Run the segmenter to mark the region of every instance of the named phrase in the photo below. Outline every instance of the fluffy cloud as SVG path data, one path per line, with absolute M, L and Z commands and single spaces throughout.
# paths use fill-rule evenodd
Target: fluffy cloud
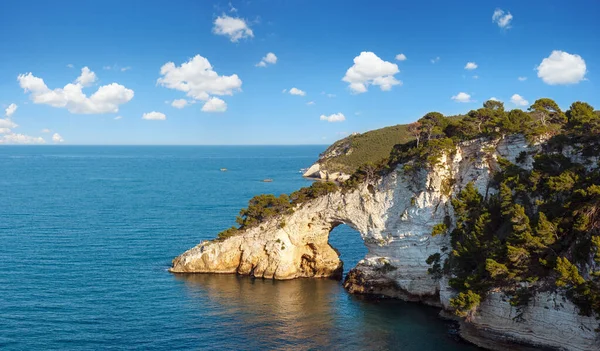
M 0 119 L 0 144 L 41 144 L 46 143 L 44 139 L 40 137 L 34 137 L 22 134 L 17 134 L 12 132 L 12 129 L 16 128 L 19 126 L 9 118 L 13 115 L 17 108 L 17 105 L 11 104 L 5 111 L 7 118 L 3 119 Z
M 478 67 L 476 63 L 474 62 L 469 62 L 465 65 L 464 69 L 469 70 L 473 70 L 477 68 Z
M 0 119 L 0 128 L 6 129 L 10 129 L 18 127 L 18 125 L 13 122 L 9 119 L 8 118 L 6 119 Z
M 457 102 L 466 103 L 471 102 L 471 97 L 469 94 L 462 92 L 460 92 L 456 95 L 451 97 L 451 99 Z
M 398 61 L 403 61 L 407 60 L 407 58 L 403 53 L 399 53 L 401 54 L 396 55 L 395 59 Z
M 340 122 L 345 121 L 345 116 L 341 113 L 336 113 L 338 114 L 333 114 L 328 116 L 324 115 L 322 115 L 320 116 L 320 120 L 323 120 L 329 122 Z
M 228 36 L 231 42 L 237 42 L 241 39 L 245 38 L 254 37 L 253 31 L 248 25 L 244 19 L 232 17 L 226 15 L 218 16 L 214 22 L 213 33 L 219 35 Z
M 64 140 L 60 134 L 56 133 L 54 133 L 52 137 L 52 141 L 55 143 L 63 143 L 64 141 Z
M 518 94 L 515 94 L 511 97 L 510 101 L 514 104 L 518 106 L 526 106 L 530 103 Z
M 5 116 L 9 118 L 14 114 L 18 107 L 16 104 L 12 103 L 5 109 Z
M 0 137 L 0 144 L 44 144 L 45 140 L 41 137 L 36 137 L 20 134 L 16 134 L 7 134 Z
M 87 67 L 83 67 L 81 71 L 81 75 L 74 81 L 84 87 L 86 87 L 92 85 L 97 79 L 97 78 L 96 74 Z
M 30 97 L 35 104 L 44 104 L 59 108 L 65 108 L 70 112 L 76 114 L 94 114 L 115 113 L 119 111 L 119 106 L 128 102 L 133 98 L 135 92 L 119 84 L 113 83 L 99 87 L 97 91 L 89 97 L 83 93 L 82 88 L 91 84 L 96 80 L 96 75 L 86 67 L 84 67 L 80 76 L 76 79 L 75 83 L 69 83 L 63 88 L 59 88 L 51 90 L 47 87 L 42 78 L 37 77 L 30 73 L 19 75 L 17 79 L 21 88 L 30 93 Z
M 492 22 L 497 24 L 500 28 L 506 29 L 510 28 L 510 22 L 512 21 L 513 17 L 510 12 L 506 12 L 506 14 L 504 10 L 498 8 L 494 11 L 492 19 Z
M 519 82 L 520 81 L 524 81 L 527 80 L 527 77 L 520 77 L 522 76 L 518 77 Z
M 122 119 L 122 116 L 118 116 L 114 117 L 114 120 L 118 120 Z
M 66 67 L 70 68 L 74 68 L 74 65 L 72 64 L 67 64 Z
M 162 113 L 154 111 L 151 112 L 143 114 L 142 119 L 149 120 L 166 120 L 166 115 Z
M 569 84 L 576 84 L 585 78 L 587 71 L 585 62 L 581 56 L 574 54 L 570 54 L 566 52 L 554 50 L 549 57 L 543 59 L 540 65 L 536 67 L 538 73 L 538 77 L 542 79 L 545 83 L 550 85 Z
M 503 102 L 495 97 L 490 97 L 492 98 L 487 99 L 492 101 Z
M 293 95 L 304 96 L 306 95 L 306 92 L 297 88 L 294 87 L 289 90 L 289 94 Z M 284 91 L 285 93 L 285 88 Z
M 218 98 L 214 97 L 212 97 L 204 104 L 201 110 L 204 112 L 225 112 L 227 109 L 227 104 L 222 100 Z
M 276 64 L 278 59 L 276 55 L 274 53 L 270 52 L 269 51 L 266 56 L 262 58 L 260 62 L 255 66 L 260 67 L 265 67 L 270 64 Z
M 188 105 L 188 101 L 185 99 L 175 99 L 177 100 L 173 100 L 173 101 L 170 105 L 176 108 L 181 109 Z
M 209 61 L 200 55 L 197 55 L 180 66 L 176 66 L 173 62 L 168 62 L 162 66 L 160 72 L 162 76 L 157 81 L 157 83 L 168 88 L 185 92 L 190 97 L 197 100 L 208 101 L 211 95 L 232 95 L 236 91 L 240 91 L 242 82 L 236 74 L 228 76 L 219 76 L 213 69 Z
M 309 105 L 313 105 L 316 103 L 314 101 L 310 101 L 305 104 Z
M 434 64 L 440 61 L 440 57 L 439 56 L 435 58 L 430 60 L 431 63 Z
M 41 133 L 51 133 L 51 130 L 46 128 L 44 129 L 43 130 L 42 128 Z
M 382 91 L 389 91 L 395 85 L 403 84 L 393 76 L 400 72 L 397 65 L 383 60 L 372 52 L 361 52 L 360 55 L 354 58 L 354 65 L 349 68 L 342 80 L 349 83 L 349 88 L 355 93 L 366 93 L 369 85 L 378 85 Z

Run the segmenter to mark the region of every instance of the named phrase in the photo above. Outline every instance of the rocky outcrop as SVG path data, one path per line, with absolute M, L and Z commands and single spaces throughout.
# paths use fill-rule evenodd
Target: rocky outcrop
M 494 141 L 478 140 L 462 143 L 452 155 L 443 156 L 440 163 L 432 169 L 406 175 L 401 165 L 383 178 L 348 192 L 339 191 L 310 201 L 296 208 L 292 214 L 275 219 L 220 242 L 204 242 L 173 260 L 172 272 L 203 272 L 248 274 L 257 277 L 284 279 L 303 277 L 340 277 L 343 266 L 336 251 L 328 242 L 329 233 L 337 225 L 345 223 L 359 232 L 368 250 L 366 257 L 349 273 L 344 285 L 351 293 L 383 295 L 421 302 L 450 309 L 449 302 L 454 293 L 447 283 L 447 278 L 436 280 L 428 272 L 427 258 L 434 253 L 442 253 L 451 246 L 447 235 L 430 236 L 434 226 L 448 218 L 452 224 L 453 210 L 449 202 L 451 195 L 472 181 L 482 195 L 487 196 L 496 191 L 491 186 L 491 174 L 498 168 L 497 157 L 501 156 L 515 163 L 521 152 L 531 154 L 541 146 L 530 146 L 520 135 Z M 595 318 L 579 316 L 573 304 L 558 294 L 538 294 L 523 311 L 517 311 L 500 292 L 489 294 L 472 319 L 462 322 L 461 334 L 468 340 L 490 349 L 501 349 L 504 344 L 519 344 L 570 350 L 585 350 L 600 349 L 600 339 L 594 329 L 598 324 Z M 530 168 L 533 160 L 529 156 L 521 165 Z
M 350 175 L 342 172 L 332 172 L 325 169 L 321 165 L 320 161 L 317 161 L 303 173 L 304 177 L 322 180 L 338 182 L 342 182 L 350 178 Z
M 353 151 L 352 146 L 352 137 L 359 135 L 358 133 L 353 133 L 349 136 L 339 140 L 327 148 L 324 152 L 319 155 L 319 159 L 303 173 L 304 177 L 322 180 L 342 182 L 348 179 L 351 175 L 346 173 L 337 171 L 332 171 L 331 169 L 327 169 L 327 161 L 331 160 L 343 155 L 350 155 Z

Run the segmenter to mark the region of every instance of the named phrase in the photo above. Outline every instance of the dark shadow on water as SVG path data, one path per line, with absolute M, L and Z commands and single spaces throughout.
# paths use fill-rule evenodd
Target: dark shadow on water
M 193 275 L 175 275 L 176 279 L 184 284 L 191 309 L 197 309 L 199 328 L 205 328 L 207 323 L 214 323 L 215 335 L 212 341 L 224 347 L 236 349 L 309 350 L 317 349 L 336 350 L 340 349 L 391 350 L 476 350 L 473 346 L 456 341 L 448 332 L 449 325 L 437 317 L 439 309 L 393 300 L 374 301 L 361 299 L 347 294 L 338 281 L 323 279 L 299 279 L 287 281 L 279 281 L 256 279 L 234 275 L 197 274 Z

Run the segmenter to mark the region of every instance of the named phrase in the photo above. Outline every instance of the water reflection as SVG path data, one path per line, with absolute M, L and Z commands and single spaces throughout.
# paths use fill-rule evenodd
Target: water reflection
M 199 311 L 200 323 L 206 323 L 208 315 L 219 321 L 219 328 L 229 329 L 229 337 L 238 339 L 235 344 L 245 345 L 244 349 L 301 350 L 326 349 L 331 350 L 346 349 L 395 350 L 455 350 L 476 349 L 471 346 L 456 342 L 447 334 L 447 325 L 437 317 L 438 310 L 424 306 L 388 300 L 380 301 L 366 301 L 347 294 L 337 281 L 322 279 L 299 279 L 288 281 L 275 281 L 228 275 L 175 275 L 176 279 L 184 283 L 191 307 Z M 233 339 L 224 340 L 224 346 Z

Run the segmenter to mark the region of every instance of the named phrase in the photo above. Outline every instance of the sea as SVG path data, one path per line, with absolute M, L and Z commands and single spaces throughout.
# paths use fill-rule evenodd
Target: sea
M 417 350 L 477 350 L 474 346 L 458 340 L 453 324 L 438 318 L 438 309 L 418 304 L 386 299 L 366 299 L 348 294 L 340 281 L 326 279 L 266 280 L 233 275 L 176 275 L 168 272 L 172 258 L 234 224 L 234 218 L 252 196 L 262 193 L 289 193 L 312 183 L 302 177 L 300 170 L 311 165 L 326 146 L 1 146 L 0 151 L 0 350 Z M 341 225 L 330 234 L 330 243 L 339 250 L 347 273 L 367 252 L 358 232 Z

